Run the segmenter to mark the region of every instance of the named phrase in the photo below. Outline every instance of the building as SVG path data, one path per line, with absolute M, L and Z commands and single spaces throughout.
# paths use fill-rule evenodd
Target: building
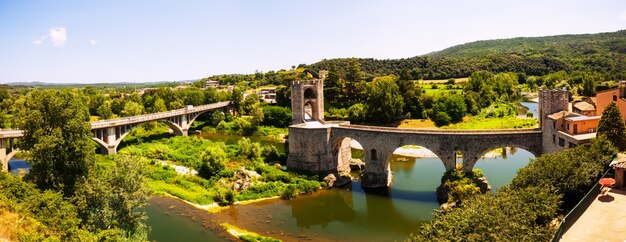
M 275 104 L 276 102 L 276 88 L 264 88 L 266 89 L 261 89 L 259 93 L 258 94 L 259 98 L 263 100 L 265 102 L 271 104 Z
M 219 81 L 209 80 L 208 79 L 205 83 L 203 88 L 205 89 L 208 88 L 219 88 L 220 86 L 220 85 Z
M 586 116 L 595 116 L 596 114 L 596 107 L 592 104 L 586 101 L 578 101 L 573 104 L 572 109 L 573 112 Z
M 596 98 L 596 114 L 601 115 L 604 110 L 611 102 L 615 102 L 619 108 L 623 118 L 626 120 L 626 81 L 621 81 L 618 83 L 618 87 L 598 92 L 597 91 Z

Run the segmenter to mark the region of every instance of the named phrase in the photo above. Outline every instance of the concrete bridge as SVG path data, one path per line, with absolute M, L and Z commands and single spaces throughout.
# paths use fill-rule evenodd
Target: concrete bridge
M 187 136 L 189 128 L 198 116 L 208 111 L 225 108 L 231 105 L 229 101 L 197 106 L 189 106 L 185 108 L 162 112 L 112 119 L 91 122 L 92 139 L 99 145 L 102 154 L 115 154 L 118 146 L 125 136 L 129 134 L 131 130 L 140 124 L 155 121 L 163 122 L 169 126 L 173 131 L 175 135 Z M 15 146 L 15 139 L 19 138 L 23 136 L 23 131 L 19 130 L 0 130 L 0 159 L 2 162 L 2 167 L 3 171 L 8 170 L 8 162 L 18 150 Z
M 478 160 L 487 152 L 494 149 L 504 147 L 515 147 L 524 149 L 538 156 L 545 152 L 544 141 L 546 134 L 542 128 L 534 129 L 486 130 L 464 130 L 404 129 L 385 127 L 351 125 L 347 122 L 327 122 L 323 120 L 323 80 L 292 81 L 292 124 L 289 128 L 289 151 L 287 165 L 288 169 L 317 173 L 329 173 L 349 171 L 349 163 L 351 156 L 350 140 L 356 140 L 362 145 L 365 155 L 365 170 L 361 178 L 361 184 L 365 187 L 388 187 L 393 179 L 390 169 L 390 157 L 397 148 L 407 145 L 415 145 L 427 148 L 439 157 L 446 170 L 452 170 L 456 165 L 456 153 L 461 152 L 463 159 L 463 166 L 466 171 L 471 171 Z M 542 98 L 543 104 L 540 104 L 540 116 L 558 111 L 562 108 L 550 99 L 558 100 L 563 99 L 562 94 Z

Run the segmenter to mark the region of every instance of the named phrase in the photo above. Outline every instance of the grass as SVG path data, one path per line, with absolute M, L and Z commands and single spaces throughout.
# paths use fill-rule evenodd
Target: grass
M 432 120 L 428 119 L 406 119 L 401 121 L 399 125 L 396 126 L 399 128 L 415 129 L 424 128 L 437 128 Z
M 419 80 L 419 83 L 422 84 L 430 84 L 435 83 L 440 84 L 444 84 L 450 79 L 442 79 L 440 80 Z M 467 78 L 455 78 L 455 83 L 460 83 L 468 81 L 469 78 L 465 77 Z
M 270 237 L 262 236 L 258 234 L 235 226 L 228 223 L 222 223 L 221 225 L 227 232 L 243 241 L 252 242 L 279 242 L 282 240 L 275 239 Z
M 503 117 L 495 118 L 497 117 L 490 118 L 478 116 L 473 117 L 465 117 L 463 122 L 446 126 L 440 127 L 443 129 L 480 129 L 478 130 L 486 129 L 510 129 L 529 128 L 533 128 L 537 127 L 538 123 L 538 119 L 528 118 L 520 118 L 513 116 Z

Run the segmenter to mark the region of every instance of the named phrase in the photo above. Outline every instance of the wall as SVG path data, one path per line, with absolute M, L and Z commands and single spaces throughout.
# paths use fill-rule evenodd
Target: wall
M 623 118 L 626 120 L 626 102 L 623 98 L 619 98 L 619 90 L 617 89 L 609 89 L 611 90 L 607 90 L 600 92 L 599 91 L 596 95 L 596 108 L 597 106 L 596 113 L 598 115 L 602 115 L 603 112 L 606 107 L 612 102 L 613 102 L 613 98 L 614 94 L 617 98 L 617 102 L 616 102 L 619 108 Z

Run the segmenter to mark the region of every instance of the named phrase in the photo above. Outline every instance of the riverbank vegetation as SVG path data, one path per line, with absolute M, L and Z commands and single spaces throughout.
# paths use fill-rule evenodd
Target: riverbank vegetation
M 421 226 L 418 233 L 410 236 L 410 241 L 434 241 L 465 240 L 488 241 L 546 241 L 551 240 L 557 228 L 559 219 L 573 207 L 595 183 L 606 168 L 617 151 L 607 139 L 599 137 L 586 146 L 579 146 L 551 154 L 545 154 L 533 160 L 525 167 L 520 169 L 510 185 L 504 187 L 493 194 L 476 195 L 464 200 L 460 206 L 443 213 L 436 213 L 433 220 Z
M 190 202 L 202 205 L 217 203 L 221 205 L 231 204 L 235 202 L 272 197 L 280 197 L 288 199 L 303 193 L 310 193 L 326 185 L 316 176 L 308 176 L 285 171 L 280 164 L 286 160 L 286 154 L 279 152 L 273 145 L 262 145 L 243 137 L 235 144 L 226 144 L 222 142 L 211 141 L 196 136 L 186 137 L 178 136 L 174 137 L 160 136 L 157 133 L 154 139 L 146 139 L 146 142 L 132 144 L 120 149 L 119 154 L 148 160 L 149 167 L 146 171 L 149 186 L 154 194 L 170 194 Z M 182 174 L 176 171 L 176 166 L 188 168 L 198 173 Z M 128 137 L 130 141 L 144 138 L 135 133 Z

